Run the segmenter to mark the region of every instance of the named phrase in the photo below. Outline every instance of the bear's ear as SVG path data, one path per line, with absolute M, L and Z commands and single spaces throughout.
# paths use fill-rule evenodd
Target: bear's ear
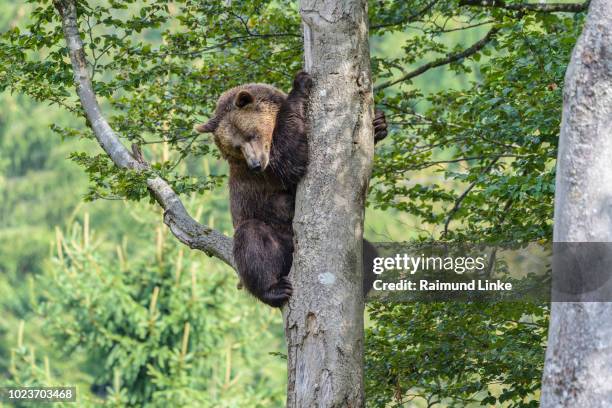
M 194 126 L 194 130 L 200 133 L 206 133 L 213 132 L 217 129 L 219 122 L 218 117 L 214 117 L 205 123 Z
M 254 98 L 252 94 L 245 90 L 243 90 L 239 92 L 235 98 L 234 103 L 236 107 L 241 108 L 242 108 L 254 102 Z

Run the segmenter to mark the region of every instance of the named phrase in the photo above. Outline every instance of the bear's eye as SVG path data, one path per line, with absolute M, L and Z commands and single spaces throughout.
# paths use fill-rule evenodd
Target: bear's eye
M 249 136 L 248 134 L 246 138 L 247 142 L 253 141 L 259 139 L 259 135 L 257 134 L 250 134 Z

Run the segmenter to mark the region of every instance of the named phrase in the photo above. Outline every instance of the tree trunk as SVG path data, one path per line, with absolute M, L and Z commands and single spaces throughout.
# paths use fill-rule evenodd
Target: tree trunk
M 367 0 L 303 0 L 300 4 L 304 27 L 305 68 L 314 78 L 309 111 L 309 165 L 307 174 L 298 189 L 294 222 L 295 248 L 291 280 L 294 286 L 294 293 L 284 312 L 288 354 L 288 407 L 360 407 L 364 405 L 363 382 L 363 305 L 361 260 L 364 205 L 373 156 L 373 134 L 372 130 L 373 104 L 368 38 Z
M 559 243 L 612 242 L 612 3 L 608 0 L 592 0 L 585 26 L 573 53 L 565 78 L 564 105 L 558 156 L 556 180 L 554 242 Z M 541 407 L 612 407 L 612 302 L 559 302 L 552 304 L 551 317 L 541 402 Z M 612 265 L 606 265 L 605 278 L 612 276 Z M 553 266 L 553 273 L 556 278 L 561 268 Z M 610 300 L 610 293 L 604 294 Z

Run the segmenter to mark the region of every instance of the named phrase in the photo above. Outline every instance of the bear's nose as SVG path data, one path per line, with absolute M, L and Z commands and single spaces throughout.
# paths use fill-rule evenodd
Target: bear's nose
M 254 171 L 258 172 L 262 170 L 262 167 L 260 161 L 256 161 L 254 160 L 249 162 L 249 168 Z

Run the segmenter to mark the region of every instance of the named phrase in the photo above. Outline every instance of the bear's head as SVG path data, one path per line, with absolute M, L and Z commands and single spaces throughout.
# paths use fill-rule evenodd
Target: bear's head
M 264 84 L 248 84 L 233 88 L 222 94 L 218 101 L 214 115 L 207 123 L 196 126 L 195 130 L 201 133 L 212 132 L 216 143 L 222 154 L 229 161 L 243 161 L 252 171 L 264 171 L 268 165 L 270 158 L 270 150 L 278 112 L 286 96 L 283 92 L 271 86 Z

